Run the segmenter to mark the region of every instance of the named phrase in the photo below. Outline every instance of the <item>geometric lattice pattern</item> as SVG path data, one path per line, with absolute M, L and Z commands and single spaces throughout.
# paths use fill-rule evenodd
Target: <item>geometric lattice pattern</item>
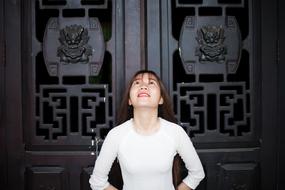
M 105 113 L 109 108 L 109 98 L 111 98 L 108 92 L 108 85 L 66 85 L 62 86 L 48 85 L 40 85 L 40 93 L 38 97 L 39 103 L 39 111 L 37 114 L 37 124 L 36 128 L 37 136 L 43 136 L 45 140 L 52 141 L 62 137 L 69 138 L 67 137 L 77 138 L 81 136 L 100 137 L 100 131 L 107 128 L 106 123 L 110 122 Z
M 251 23 L 252 19 L 252 1 L 244 0 L 233 1 L 225 0 L 202 0 L 192 1 L 178 0 L 176 1 L 171 1 L 171 8 L 172 30 L 170 35 L 176 40 L 172 45 L 173 50 L 173 54 L 172 64 L 170 64 L 170 90 L 173 100 L 177 119 L 187 132 L 190 137 L 196 142 L 237 142 L 254 140 L 256 132 L 254 126 L 254 120 L 253 94 L 255 87 L 252 79 L 254 78 L 254 55 Z
M 236 82 L 235 84 L 219 83 L 201 83 L 197 84 L 185 83 L 181 83 L 177 84 L 177 91 L 174 93 L 177 107 L 177 117 L 190 136 L 214 136 L 214 132 L 217 139 L 218 135 L 222 138 L 233 136 L 246 136 L 251 131 L 250 124 L 250 111 L 248 106 L 249 102 L 249 97 L 246 91 L 244 82 Z
M 30 78 L 29 84 L 32 91 L 27 109 L 31 108 L 31 118 L 27 119 L 27 127 L 25 127 L 27 136 L 26 141 L 26 148 L 33 150 L 75 150 L 89 150 L 98 143 L 96 142 L 105 137 L 109 130 L 113 127 L 116 108 L 114 102 L 113 63 L 112 54 L 106 45 L 112 35 L 112 2 L 104 0 L 95 1 L 79 0 L 64 1 L 39 0 L 31 2 L 35 10 L 31 13 L 34 28 L 31 30 L 33 38 L 31 48 L 33 53 L 31 59 L 30 67 L 27 71 Z

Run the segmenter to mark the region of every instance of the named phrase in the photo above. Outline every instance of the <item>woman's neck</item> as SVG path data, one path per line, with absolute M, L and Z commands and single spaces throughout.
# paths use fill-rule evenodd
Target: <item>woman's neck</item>
M 135 130 L 140 133 L 145 134 L 151 134 L 156 132 L 160 127 L 157 110 L 134 110 L 134 115 L 133 122 Z

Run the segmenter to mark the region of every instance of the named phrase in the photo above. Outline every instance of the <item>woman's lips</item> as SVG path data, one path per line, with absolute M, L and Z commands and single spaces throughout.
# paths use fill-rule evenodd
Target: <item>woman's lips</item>
M 142 92 L 138 94 L 138 97 L 150 97 L 150 95 L 149 94 L 145 92 Z

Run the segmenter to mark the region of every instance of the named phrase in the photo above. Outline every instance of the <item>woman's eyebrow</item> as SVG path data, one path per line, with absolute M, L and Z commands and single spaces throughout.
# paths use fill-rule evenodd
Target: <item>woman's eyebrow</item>
M 143 77 L 138 77 L 133 80 L 134 81 L 141 80 L 142 78 Z
M 154 77 L 149 77 L 149 80 L 153 80 L 157 82 L 159 81 Z

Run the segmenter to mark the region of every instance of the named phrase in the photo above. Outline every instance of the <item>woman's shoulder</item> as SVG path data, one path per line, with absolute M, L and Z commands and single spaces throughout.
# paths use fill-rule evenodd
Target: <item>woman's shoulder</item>
M 183 133 L 184 131 L 185 130 L 181 127 L 183 126 L 178 125 L 177 123 L 171 122 L 165 119 L 161 118 L 160 119 L 160 120 L 162 124 L 162 128 L 170 134 L 176 135 L 180 133 Z
M 130 130 L 131 122 L 131 120 L 129 120 L 125 121 L 125 122 L 121 124 L 116 126 L 109 131 L 108 135 L 121 135 L 125 133 Z
M 182 139 L 182 141 L 183 141 L 187 139 L 188 141 L 190 138 L 186 132 L 183 127 L 175 123 L 162 119 L 162 125 L 164 130 L 168 137 L 170 137 L 173 141 L 174 139 L 175 144 L 179 145 Z
M 167 127 L 169 129 L 175 130 L 179 130 L 183 128 L 182 127 L 176 123 L 172 122 L 162 118 L 160 118 L 160 120 L 162 124 L 162 126 Z

